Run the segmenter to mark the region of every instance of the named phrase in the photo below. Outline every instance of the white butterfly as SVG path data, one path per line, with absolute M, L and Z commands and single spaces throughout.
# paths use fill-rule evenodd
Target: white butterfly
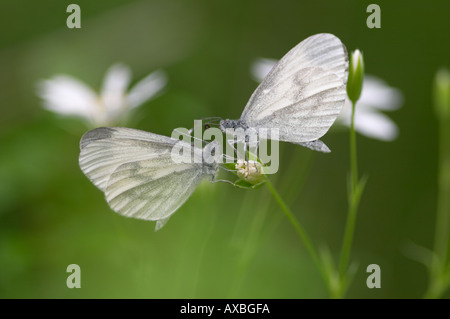
M 224 131 L 228 128 L 236 129 L 240 128 L 256 130 L 262 128 L 279 130 L 279 140 L 298 144 L 318 151 L 329 152 L 328 147 L 318 139 L 326 133 L 336 119 L 345 103 L 346 95 L 346 86 L 348 75 L 348 55 L 345 47 L 337 37 L 331 34 L 317 34 L 306 39 L 289 51 L 273 68 L 253 93 L 244 110 L 239 120 L 221 120 L 219 124 L 220 129 Z
M 185 142 L 172 138 L 134 129 L 115 127 L 102 127 L 86 132 L 80 142 L 80 149 L 79 164 L 83 172 L 92 182 L 96 186 L 105 193 L 106 200 L 111 208 L 119 214 L 140 219 L 157 221 L 155 230 L 160 229 L 177 209 L 188 199 L 195 189 L 204 178 L 214 181 L 218 173 L 218 162 L 209 163 L 202 160 L 198 163 L 191 161 L 180 163 L 174 162 L 171 152 L 175 144 L 179 143 L 191 150 L 196 156 L 201 155 L 207 147 L 209 152 L 214 143 L 207 144 L 204 149 L 196 148 Z

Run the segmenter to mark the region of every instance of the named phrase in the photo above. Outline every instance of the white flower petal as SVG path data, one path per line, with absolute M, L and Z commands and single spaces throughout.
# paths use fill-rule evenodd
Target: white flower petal
M 251 68 L 251 75 L 253 76 L 254 80 L 258 82 L 262 82 L 263 80 L 276 64 L 278 61 L 274 59 L 258 58 L 252 63 Z
M 358 102 L 356 106 L 355 123 L 355 130 L 359 133 L 368 137 L 384 141 L 393 141 L 398 135 L 398 129 L 394 122 L 390 118 L 367 105 Z M 351 123 L 351 118 L 352 106 L 350 100 L 347 99 L 344 106 L 336 121 L 337 124 L 341 124 L 350 127 Z
M 402 105 L 403 101 L 403 97 L 400 91 L 387 85 L 384 81 L 374 76 L 366 75 L 364 79 L 363 88 L 362 93 L 357 105 L 366 105 L 382 110 L 393 110 L 398 109 Z
M 345 103 L 341 111 L 336 120 L 337 123 L 339 123 L 343 124 L 347 126 L 350 126 L 351 120 L 352 105 L 351 101 L 347 97 L 345 101 Z M 359 109 L 359 104 L 358 107 Z
M 80 81 L 70 76 L 64 75 L 59 75 L 47 80 L 40 81 L 38 84 L 38 90 L 37 94 L 44 100 L 44 107 L 55 112 L 66 115 L 75 115 L 84 117 L 92 121 L 93 110 L 98 100 L 98 97 L 92 89 Z
M 115 64 L 109 68 L 104 78 L 101 94 L 102 99 L 102 103 L 108 112 L 115 114 L 122 108 L 124 107 L 124 100 L 125 94 L 130 82 L 131 77 L 131 73 L 130 69 L 126 66 L 122 64 Z
M 159 70 L 152 73 L 137 83 L 130 91 L 127 97 L 128 105 L 132 108 L 136 107 L 142 104 L 151 98 L 156 94 L 166 85 L 167 81 L 167 76 L 164 71 Z
M 388 117 L 384 114 L 370 111 L 360 112 L 357 110 L 355 114 L 355 130 L 359 133 L 368 137 L 377 139 L 385 141 L 391 141 L 395 139 L 398 135 L 398 129 L 394 122 Z M 356 107 L 358 108 L 358 104 Z

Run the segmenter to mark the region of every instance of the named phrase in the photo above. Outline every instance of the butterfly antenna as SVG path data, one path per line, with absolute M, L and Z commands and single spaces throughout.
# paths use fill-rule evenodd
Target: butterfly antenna
M 204 125 L 215 126 L 219 127 L 221 125 L 219 123 L 209 122 L 208 122 Z
M 177 130 L 178 129 L 173 130 L 181 135 L 186 136 L 190 138 L 193 138 L 195 140 L 199 140 L 203 143 L 204 143 L 208 144 L 206 143 L 209 143 L 201 139 L 196 137 L 189 134 L 187 134 Z
M 246 189 L 250 188 L 248 187 L 241 186 L 237 184 L 227 180 L 214 180 L 216 181 L 211 181 L 211 183 L 222 182 L 224 182 L 232 185 L 237 188 Z
M 199 120 L 206 121 L 218 121 L 223 119 L 220 117 L 204 117 L 206 118 L 202 118 Z
M 233 163 L 235 159 L 234 157 L 227 154 L 222 154 L 224 159 L 230 159 Z

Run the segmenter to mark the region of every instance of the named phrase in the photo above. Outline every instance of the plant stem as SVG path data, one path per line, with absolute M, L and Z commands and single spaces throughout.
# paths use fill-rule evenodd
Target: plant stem
M 322 276 L 327 283 L 328 277 L 323 268 L 318 254 L 313 246 L 311 241 L 301 225 L 297 220 L 291 211 L 280 196 L 271 183 L 269 179 L 267 179 L 266 184 L 274 198 L 289 220 L 295 229 L 306 248 L 313 260 L 320 272 Z
M 348 265 L 353 238 L 354 229 L 355 229 L 357 210 L 357 204 L 354 200 L 354 196 L 353 195 L 351 201 L 349 204 L 349 209 L 348 214 L 343 243 L 339 267 L 339 274 L 341 279 L 345 277 Z
M 436 232 L 435 237 L 434 250 L 440 259 L 443 265 L 448 265 L 450 252 L 449 251 L 450 206 L 450 119 L 444 119 L 441 120 L 440 127 L 440 137 L 439 135 L 440 143 L 440 156 L 438 190 L 438 205 L 437 209 Z
M 440 121 L 439 126 L 440 131 L 439 138 L 439 161 L 438 184 L 438 189 L 436 227 L 434 243 L 434 257 L 431 262 L 430 277 L 429 286 L 424 298 L 439 298 L 448 289 L 449 285 L 450 268 L 449 261 L 450 253 L 449 251 L 450 247 L 449 243 L 450 237 L 450 158 L 450 116 L 439 116 Z
M 350 141 L 350 163 L 351 167 L 352 185 L 352 195 L 355 195 L 358 182 L 357 161 L 357 157 L 356 134 L 354 126 L 355 108 L 356 103 L 352 103 L 352 115 L 351 120 Z
M 352 103 L 351 130 L 350 128 L 350 163 L 351 169 L 350 173 L 349 202 L 349 208 L 342 249 L 340 258 L 339 269 L 339 275 L 342 283 L 346 276 L 352 244 L 356 220 L 358 202 L 359 202 L 360 191 L 358 186 L 357 165 L 356 137 L 356 133 L 354 127 L 355 103 Z

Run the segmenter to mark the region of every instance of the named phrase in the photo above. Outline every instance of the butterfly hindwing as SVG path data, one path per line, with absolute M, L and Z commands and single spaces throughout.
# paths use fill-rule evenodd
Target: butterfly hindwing
M 111 176 L 105 191 L 106 199 L 112 209 L 122 215 L 141 219 L 152 220 L 158 220 L 167 218 L 181 206 L 191 195 L 203 178 L 203 170 L 201 164 L 189 163 L 174 163 L 168 154 L 148 159 L 124 164 L 118 167 Z

